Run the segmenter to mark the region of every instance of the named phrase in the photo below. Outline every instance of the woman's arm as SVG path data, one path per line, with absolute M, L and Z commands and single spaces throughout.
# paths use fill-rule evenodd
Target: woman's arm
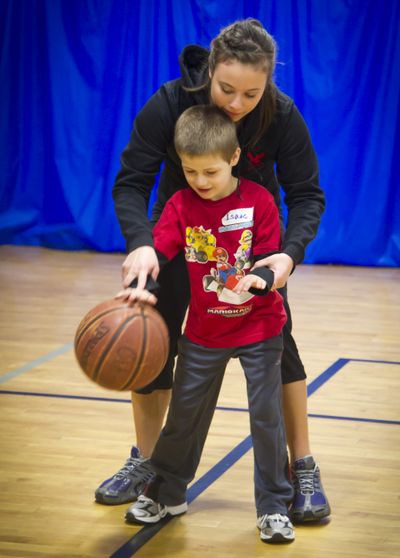
M 306 247 L 316 235 L 325 205 L 325 197 L 319 183 L 319 171 L 317 159 L 305 121 L 293 103 L 288 114 L 278 149 L 276 167 L 278 180 L 284 192 L 284 201 L 288 210 L 287 223 L 282 245 L 282 252 L 288 256 L 279 267 L 286 267 L 286 274 L 289 268 L 303 261 Z
M 123 234 L 125 238 L 128 254 L 122 265 L 122 281 L 124 287 L 128 287 L 134 278 L 138 278 L 138 288 L 144 289 L 148 274 L 156 279 L 159 272 L 159 264 L 153 245 L 151 226 L 147 214 L 150 195 L 162 162 L 165 158 L 168 146 L 173 136 L 174 124 L 170 99 L 168 99 L 167 86 L 163 86 L 152 96 L 136 117 L 129 142 L 121 155 L 121 168 L 116 178 L 113 188 L 113 196 L 117 217 Z M 173 87 L 172 81 L 168 87 Z
M 175 121 L 172 113 L 171 104 L 166 86 L 162 86 L 149 100 L 141 110 L 136 117 L 129 142 L 121 156 L 121 167 L 114 184 L 112 193 L 117 217 L 127 245 L 127 251 L 131 252 L 140 247 L 153 245 L 151 229 L 147 213 L 150 195 L 162 162 L 165 158 L 168 147 L 173 139 L 173 134 Z

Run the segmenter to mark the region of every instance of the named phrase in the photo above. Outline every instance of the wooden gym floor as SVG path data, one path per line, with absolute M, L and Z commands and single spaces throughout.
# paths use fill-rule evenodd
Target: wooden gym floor
M 305 558 L 389 558 L 399 556 L 400 418 L 399 404 L 400 346 L 400 271 L 392 269 L 300 265 L 288 284 L 297 340 L 309 377 L 309 418 L 313 451 L 320 464 L 323 479 L 333 510 L 330 520 L 321 525 L 297 526 L 294 544 L 274 547 L 260 542 L 255 524 L 252 478 L 252 461 L 243 377 L 236 363 L 229 366 L 197 478 L 189 491 L 192 501 L 187 514 L 153 530 L 124 524 L 125 505 L 110 507 L 94 504 L 93 491 L 101 481 L 121 467 L 134 440 L 129 394 L 102 390 L 85 378 L 75 362 L 72 345 L 76 325 L 89 308 L 119 291 L 122 255 L 55 251 L 37 248 L 0 246 L 1 313 L 0 318 L 0 412 L 1 424 L 0 557 L 112 558 L 143 557 L 226 558 L 271 556 Z

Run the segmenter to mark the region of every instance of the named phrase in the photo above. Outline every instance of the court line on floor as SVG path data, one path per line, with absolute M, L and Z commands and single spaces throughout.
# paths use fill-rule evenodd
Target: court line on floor
M 60 394 L 56 393 L 36 392 L 23 391 L 11 390 L 6 390 L 0 389 L 0 394 L 10 394 L 26 396 L 31 396 L 67 399 L 89 401 L 94 401 L 116 403 L 131 403 L 131 399 L 112 398 L 106 397 L 74 395 L 70 394 Z
M 73 346 L 73 343 L 69 343 L 35 359 L 27 363 L 23 366 L 15 369 L 5 374 L 0 377 L 0 385 L 31 370 L 38 366 L 55 358 L 71 350 Z
M 29 371 L 44 363 L 56 358 L 69 351 L 73 348 L 73 343 L 71 342 L 56 349 L 29 362 L 22 366 L 8 372 L 1 376 L 0 377 L 0 385 Z M 370 359 L 348 358 L 339 359 L 316 379 L 320 381 L 313 386 L 315 380 L 308 385 L 308 393 L 309 397 L 320 385 L 325 382 L 325 376 L 328 379 L 337 372 L 344 366 L 350 362 L 359 362 L 385 364 L 400 364 L 400 362 Z M 107 400 L 107 398 L 99 398 L 99 400 Z M 75 396 L 71 396 L 72 399 Z
M 380 424 L 396 425 L 400 425 L 400 420 L 381 419 L 369 418 L 348 416 L 330 415 L 310 413 L 308 415 L 309 418 L 318 418 L 323 419 L 344 421 L 355 422 L 360 422 Z
M 350 358 L 348 359 L 348 361 L 353 362 L 375 363 L 380 364 L 394 364 L 399 365 L 400 363 L 399 361 L 391 361 L 372 359 Z
M 108 398 L 104 397 L 80 396 L 66 394 L 62 394 L 38 392 L 16 391 L 12 390 L 4 390 L 0 389 L 0 395 L 12 395 L 38 397 L 53 398 L 88 401 L 131 404 L 131 399 Z M 345 416 L 321 414 L 309 413 L 307 417 L 347 421 L 351 421 L 400 425 L 400 421 L 385 419 L 366 418 L 349 416 Z M 220 411 L 235 412 L 243 412 L 248 413 L 248 408 L 242 408 L 222 406 L 217 406 L 216 410 Z

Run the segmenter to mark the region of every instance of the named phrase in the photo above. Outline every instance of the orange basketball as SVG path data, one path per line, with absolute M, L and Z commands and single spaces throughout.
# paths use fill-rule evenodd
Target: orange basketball
M 88 312 L 81 321 L 76 332 L 74 346 L 77 360 L 84 373 L 92 380 L 103 387 L 113 390 L 135 390 L 143 388 L 154 380 L 162 370 L 167 360 L 169 349 L 169 337 L 167 327 L 161 315 L 150 305 L 142 303 L 136 303 L 132 306 L 117 299 L 111 299 L 101 303 Z

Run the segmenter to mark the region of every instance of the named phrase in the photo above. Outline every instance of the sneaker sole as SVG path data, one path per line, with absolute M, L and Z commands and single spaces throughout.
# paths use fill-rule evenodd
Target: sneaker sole
M 95 494 L 95 501 L 100 504 L 112 506 L 124 504 L 128 503 L 133 502 L 137 499 L 137 495 L 135 495 L 131 497 L 122 498 L 118 496 L 114 498 L 100 494 Z
M 129 493 L 125 495 L 121 494 L 115 496 L 115 497 L 105 494 L 100 491 L 95 491 L 95 502 L 105 505 L 119 505 L 134 502 L 143 491 L 148 481 L 143 481 L 135 485 L 133 492 Z
M 166 512 L 164 516 L 156 515 L 158 516 L 141 517 L 137 517 L 133 512 L 129 511 L 125 514 L 125 519 L 127 523 L 134 524 L 144 525 L 157 523 L 166 517 L 173 517 L 185 514 L 188 509 L 188 505 L 186 502 L 180 505 L 168 507 Z
M 264 542 L 272 544 L 278 544 L 289 543 L 293 542 L 295 539 L 294 533 L 292 537 L 286 537 L 279 533 L 275 533 L 275 534 L 271 536 L 267 536 L 260 532 L 260 539 Z
M 312 510 L 298 511 L 293 511 L 291 514 L 291 518 L 293 522 L 299 523 L 303 523 L 317 521 L 329 516 L 331 512 L 329 505 L 328 507 L 324 507 L 319 509 Z

